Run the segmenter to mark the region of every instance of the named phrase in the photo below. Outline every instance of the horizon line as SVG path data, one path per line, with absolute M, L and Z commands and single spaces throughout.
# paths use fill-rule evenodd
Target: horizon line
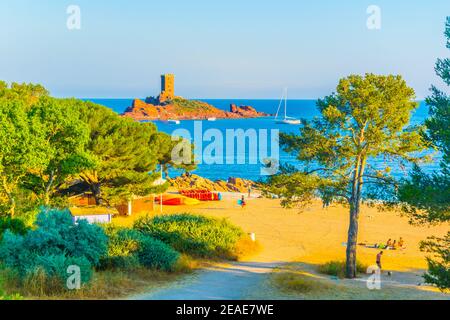
M 145 98 L 139 98 L 133 97 L 135 98 L 125 97 L 117 97 L 113 98 L 109 97 L 64 97 L 60 96 L 62 97 L 55 97 L 58 98 L 62 98 L 62 99 L 66 98 L 68 99 L 73 98 L 83 100 L 89 100 L 93 99 L 100 100 L 133 100 L 137 99 L 145 101 L 147 99 Z M 280 100 L 280 98 L 185 98 L 183 99 L 190 100 Z M 297 100 L 312 101 L 316 101 L 323 98 L 289 98 L 286 100 Z M 418 98 L 413 101 L 420 102 L 422 102 L 426 100 L 426 98 Z

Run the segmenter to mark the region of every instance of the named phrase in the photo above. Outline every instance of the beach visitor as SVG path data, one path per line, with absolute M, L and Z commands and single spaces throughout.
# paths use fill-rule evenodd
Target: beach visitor
M 381 259 L 383 254 L 383 251 L 381 251 L 377 254 L 376 259 L 376 263 L 380 270 L 381 272 L 382 267 L 381 263 Z
M 251 184 L 248 184 L 248 198 L 251 198 L 251 194 L 252 190 Z
M 403 238 L 401 237 L 400 236 L 398 243 L 398 247 L 400 248 L 404 248 L 405 243 L 404 242 Z
M 246 205 L 245 198 L 243 195 L 240 202 L 242 208 L 245 208 Z
M 396 240 L 394 240 L 392 244 L 393 245 L 389 247 L 394 250 L 396 249 L 398 245 Z
M 386 244 L 387 247 L 391 247 L 392 245 L 392 239 L 388 239 L 387 243 Z

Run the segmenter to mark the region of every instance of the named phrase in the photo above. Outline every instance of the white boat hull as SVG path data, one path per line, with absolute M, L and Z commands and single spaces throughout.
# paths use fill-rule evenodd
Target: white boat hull
M 287 119 L 285 120 L 279 120 L 275 122 L 278 124 L 282 124 L 297 125 L 301 124 L 301 120 L 295 119 Z

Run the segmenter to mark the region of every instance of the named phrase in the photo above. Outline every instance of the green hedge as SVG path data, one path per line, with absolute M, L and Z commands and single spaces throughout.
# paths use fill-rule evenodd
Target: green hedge
M 109 268 L 128 269 L 138 268 L 143 266 L 147 268 L 168 271 L 173 270 L 180 256 L 181 255 L 168 245 L 158 240 L 145 235 L 136 230 L 125 228 L 119 228 L 110 225 L 105 227 L 105 231 L 108 236 L 108 246 L 107 255 L 101 259 L 101 267 L 105 269 Z
M 241 229 L 231 224 L 225 220 L 221 220 L 187 214 L 178 214 L 174 215 L 160 216 L 152 218 L 142 218 L 135 223 L 134 228 L 145 234 L 158 239 L 170 245 L 178 251 L 201 257 L 214 257 L 231 259 L 235 258 L 235 250 L 237 242 L 241 239 L 244 234 Z

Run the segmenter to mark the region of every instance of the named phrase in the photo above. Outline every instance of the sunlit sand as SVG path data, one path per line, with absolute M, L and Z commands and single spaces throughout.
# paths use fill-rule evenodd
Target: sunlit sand
M 237 204 L 240 194 L 231 194 L 226 196 L 224 200 L 219 202 L 204 202 L 196 206 L 178 206 L 172 207 L 166 206 L 162 209 L 164 214 L 187 212 L 221 218 L 226 218 L 240 226 L 248 233 L 255 233 L 257 239 L 263 246 L 262 252 L 251 260 L 268 262 L 281 261 L 297 261 L 312 264 L 317 264 L 338 259 L 345 259 L 345 243 L 347 239 L 348 217 L 348 208 L 338 205 L 323 209 L 320 202 L 313 203 L 301 212 L 297 209 L 285 209 L 281 207 L 279 200 L 253 198 L 248 200 L 246 208 L 242 208 Z M 375 243 L 385 242 L 390 238 L 394 240 L 403 237 L 407 248 L 403 250 L 384 250 L 383 265 L 386 270 L 399 271 L 409 271 L 419 269 L 426 269 L 425 253 L 419 251 L 419 242 L 429 236 L 437 236 L 444 235 L 448 229 L 448 225 L 432 226 L 414 226 L 409 224 L 407 218 L 402 216 L 397 212 L 380 212 L 375 208 L 363 207 L 362 213 L 360 217 L 360 227 L 358 242 Z M 369 265 L 375 263 L 375 257 L 379 250 L 358 246 L 358 259 L 362 262 Z M 121 217 L 114 220 L 118 225 L 131 225 L 137 216 L 128 218 Z M 158 210 L 153 214 L 159 214 Z

